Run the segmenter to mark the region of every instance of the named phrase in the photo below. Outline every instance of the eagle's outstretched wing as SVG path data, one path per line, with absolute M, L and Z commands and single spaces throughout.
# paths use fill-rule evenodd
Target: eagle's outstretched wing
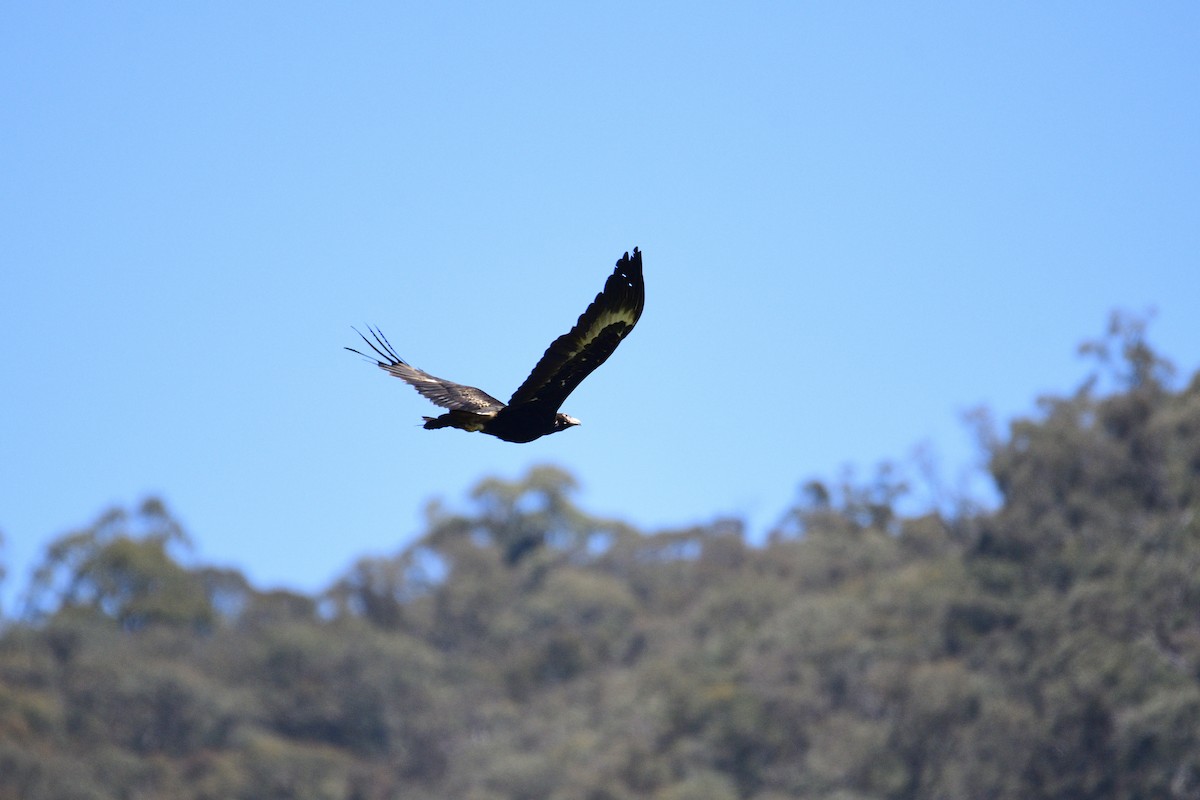
M 565 399 L 584 379 L 607 359 L 639 320 L 644 304 L 644 290 L 641 253 L 635 246 L 632 257 L 627 253 L 617 262 L 616 268 L 601 291 L 569 332 L 561 336 L 550 345 L 527 379 L 516 391 L 509 402 L 509 410 L 528 404 L 535 404 L 550 412 L 557 411 Z
M 422 395 L 440 407 L 477 413 L 497 412 L 505 407 L 503 403 L 480 389 L 435 377 L 404 362 L 394 351 L 380 330 L 367 326 L 375 341 L 373 342 L 355 328 L 355 331 L 377 355 L 372 356 L 348 347 L 346 349 L 373 361 L 381 368 L 411 385 Z

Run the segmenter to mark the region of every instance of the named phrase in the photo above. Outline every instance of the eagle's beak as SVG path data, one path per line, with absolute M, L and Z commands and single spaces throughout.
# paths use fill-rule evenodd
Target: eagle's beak
M 577 426 L 581 424 L 581 421 L 576 418 L 572 417 L 568 415 L 564 415 L 569 426 Z

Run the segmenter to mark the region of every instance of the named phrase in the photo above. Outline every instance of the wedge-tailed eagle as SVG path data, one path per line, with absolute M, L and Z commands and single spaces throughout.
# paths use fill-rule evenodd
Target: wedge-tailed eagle
M 578 420 L 558 410 L 571 392 L 612 354 L 637 323 L 644 307 L 644 289 L 641 252 L 635 247 L 632 257 L 626 252 L 599 293 L 569 332 L 556 339 L 548 348 L 529 376 L 506 404 L 477 388 L 438 378 L 408 364 L 398 356 L 379 329 L 368 327 L 374 341 L 356 330 L 375 354 L 371 356 L 352 348 L 344 348 L 375 362 L 381 368 L 411 385 L 426 398 L 449 411 L 437 417 L 423 417 L 425 429 L 450 427 L 486 433 L 510 442 L 525 443 L 579 424 Z

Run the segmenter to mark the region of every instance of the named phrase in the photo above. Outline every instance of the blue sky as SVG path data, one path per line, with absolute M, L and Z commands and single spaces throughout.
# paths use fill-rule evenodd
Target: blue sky
M 1002 420 L 1033 410 L 1036 395 L 1071 390 L 1086 372 L 1075 345 L 1100 333 L 1111 309 L 1157 310 L 1150 340 L 1188 374 L 1200 365 L 1200 10 L 1195 3 L 824 4 L 212 4 L 4 4 L 0 14 L 0 516 L 11 596 L 48 539 L 93 520 L 103 509 L 161 495 L 195 540 L 198 560 L 240 567 L 259 585 L 319 590 L 362 554 L 393 552 L 420 529 L 428 500 L 464 508 L 466 490 L 484 476 L 517 477 L 533 464 L 556 463 L 578 476 L 582 506 L 653 530 L 738 515 L 759 535 L 785 512 L 803 481 L 906 457 L 927 441 L 952 482 L 975 458 L 960 415 L 985 404 Z M 410 389 L 341 349 L 356 342 L 350 325 L 377 324 L 413 365 L 506 398 L 600 288 L 617 257 L 637 244 L 645 253 L 647 309 L 635 333 L 564 405 L 584 426 L 524 446 L 417 425 L 434 408 Z

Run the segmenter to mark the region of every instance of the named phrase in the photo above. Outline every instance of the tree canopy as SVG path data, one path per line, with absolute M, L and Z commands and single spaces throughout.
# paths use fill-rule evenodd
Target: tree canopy
M 542 466 L 516 480 L 483 479 L 462 512 L 431 507 L 423 534 L 391 556 L 362 559 L 319 596 L 256 589 L 238 572 L 189 563 L 186 536 L 162 501 L 110 512 L 49 545 L 25 601 L 0 634 L 0 799 L 287 798 L 358 800 L 410 797 L 705 800 L 808 798 L 1199 798 L 1200 777 L 1200 374 L 1180 388 L 1137 324 L 1117 321 L 1107 337 L 1086 347 L 1098 372 L 1070 395 L 1040 399 L 1036 413 L 980 437 L 1000 500 L 994 509 L 963 503 L 905 514 L 901 475 L 885 468 L 866 484 L 809 481 L 766 541 L 751 543 L 737 519 L 652 534 L 578 508 L 571 474 Z

